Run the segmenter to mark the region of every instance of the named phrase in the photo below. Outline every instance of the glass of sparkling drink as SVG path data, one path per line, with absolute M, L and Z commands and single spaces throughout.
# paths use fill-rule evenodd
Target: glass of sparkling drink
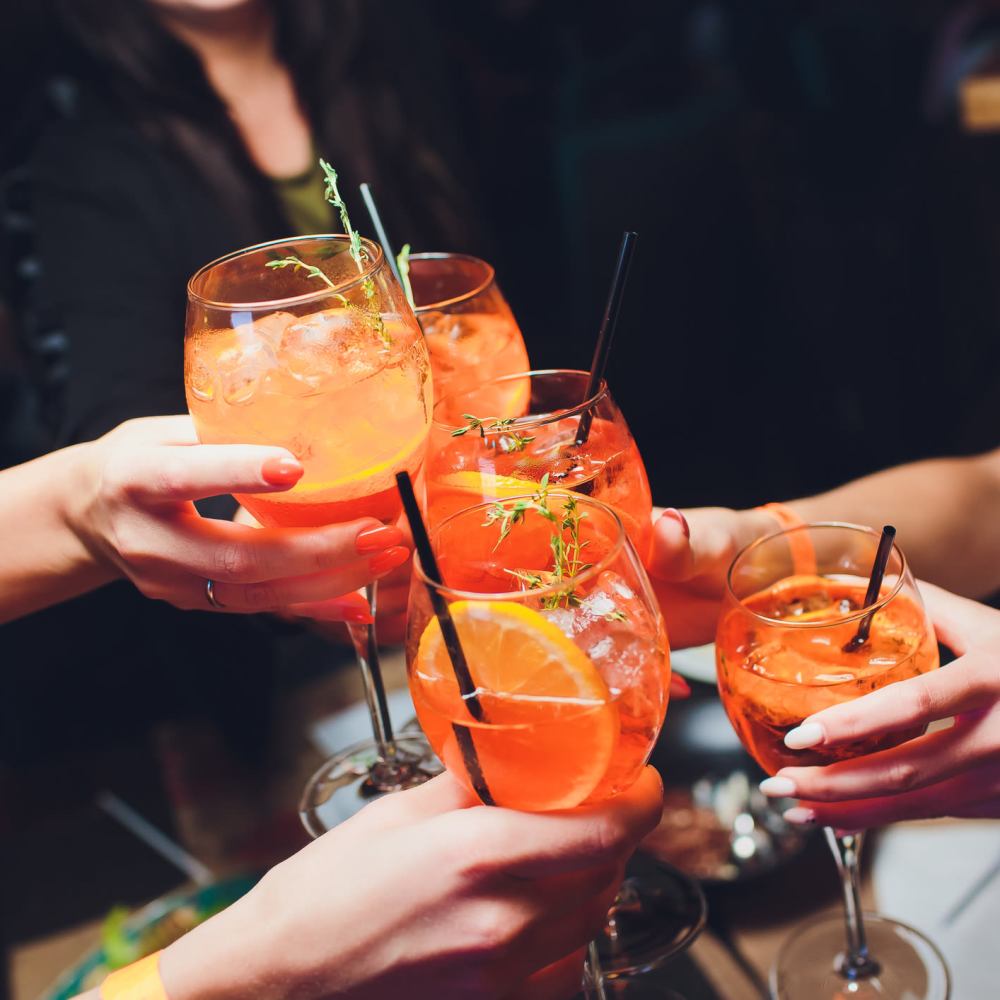
M 546 475 L 551 488 L 588 495 L 613 507 L 622 520 L 634 546 L 644 559 L 650 543 L 652 499 L 643 461 L 624 416 L 603 380 L 592 397 L 586 398 L 590 373 L 573 370 L 543 370 L 496 378 L 471 390 L 437 395 L 426 468 L 427 516 L 432 526 L 470 504 L 532 492 Z M 581 423 L 589 413 L 586 440 L 580 440 Z
M 453 392 L 474 390 L 477 386 L 496 377 L 524 372 L 530 367 L 522 333 L 496 281 L 493 267 L 482 259 L 458 253 L 418 253 L 409 256 L 409 276 L 414 302 L 414 311 L 426 337 L 438 397 Z
M 362 239 L 355 254 L 348 236 L 314 236 L 272 242 L 232 253 L 201 268 L 189 281 L 185 347 L 185 384 L 189 408 L 201 442 L 266 444 L 285 447 L 299 459 L 305 472 L 295 487 L 281 494 L 240 495 L 236 498 L 261 524 L 269 526 L 320 526 L 370 516 L 389 524 L 398 518 L 402 508 L 394 478 L 397 470 L 417 474 L 424 460 L 432 406 L 432 381 L 425 339 L 377 244 Z M 372 626 L 350 625 L 364 678 L 376 739 L 330 759 L 311 784 L 313 799 L 303 807 L 307 813 L 344 786 L 356 793 L 345 814 L 361 806 L 367 795 L 424 781 L 430 752 L 420 736 L 393 736 L 387 712 L 379 712 L 377 653 Z M 374 586 L 368 596 L 374 607 Z
M 411 586 L 407 646 L 410 687 L 421 725 L 445 766 L 487 803 L 528 811 L 562 810 L 608 799 L 628 788 L 638 777 L 657 739 L 667 708 L 670 672 L 667 639 L 659 609 L 639 558 L 617 514 L 605 504 L 570 493 L 548 492 L 544 487 L 532 494 L 479 505 L 453 514 L 435 528 L 431 536 L 441 579 L 430 579 L 418 561 Z M 635 903 L 631 926 L 612 925 L 591 950 L 593 996 L 618 995 L 640 996 L 642 987 L 627 987 L 620 973 L 638 971 L 618 940 L 641 927 L 644 945 L 654 939 L 664 898 L 654 894 Z M 433 588 L 449 609 L 475 689 L 472 697 L 461 689 L 427 588 Z M 666 959 L 668 950 L 653 948 L 637 966 L 643 971 Z
M 938 668 L 940 660 L 934 631 L 902 552 L 893 546 L 878 597 L 868 603 L 866 593 L 880 534 L 870 527 L 830 523 L 800 526 L 759 539 L 738 554 L 731 567 L 716 642 L 719 689 L 728 717 L 747 750 L 769 775 L 786 766 L 822 766 L 853 757 L 886 750 L 916 736 L 920 731 L 894 732 L 829 749 L 789 750 L 784 736 L 821 709 L 853 700 L 877 689 Z M 841 875 L 846 919 L 824 917 L 801 928 L 784 946 L 771 973 L 772 996 L 783 1000 L 887 999 L 944 1000 L 949 992 L 948 971 L 937 949 L 913 928 L 878 915 L 861 915 L 859 864 L 861 833 L 826 830 Z M 861 623 L 866 622 L 867 638 L 858 642 Z

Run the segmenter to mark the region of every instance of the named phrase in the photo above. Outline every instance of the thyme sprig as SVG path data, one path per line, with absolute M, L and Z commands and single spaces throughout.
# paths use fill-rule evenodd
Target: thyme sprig
M 509 453 L 521 451 L 536 438 L 531 435 L 523 435 L 511 429 L 515 418 L 479 418 L 472 414 L 464 413 L 463 417 L 467 422 L 467 426 L 451 431 L 451 437 L 460 437 L 473 430 L 478 430 L 481 438 L 487 440 L 487 434 L 494 435 L 494 439 L 487 442 L 491 448 L 497 446 L 505 453 Z
M 325 198 L 339 213 L 340 220 L 349 239 L 350 254 L 360 273 L 364 272 L 368 258 L 359 234 L 352 227 L 346 205 L 339 192 L 337 171 L 321 157 L 319 163 L 325 178 Z M 350 301 L 343 294 L 335 293 L 335 298 L 347 308 L 360 313 L 386 349 L 392 347 L 393 341 L 386 328 L 377 304 L 374 279 L 369 276 L 361 283 L 365 301 L 364 308 Z M 283 258 L 266 262 L 265 267 L 272 269 L 281 269 L 287 267 L 305 271 L 308 278 L 317 278 L 323 281 L 332 289 L 336 288 L 334 282 L 318 267 L 307 264 L 295 255 L 289 255 Z
M 506 570 L 530 590 L 556 585 L 573 578 L 593 565 L 583 559 L 583 551 L 590 542 L 580 539 L 580 525 L 586 514 L 580 511 L 577 499 L 573 494 L 559 494 L 563 500 L 562 516 L 555 513 L 549 505 L 549 476 L 547 472 L 542 478 L 536 491 L 530 498 L 506 502 L 498 500 L 487 512 L 486 525 L 500 524 L 500 534 L 494 550 L 508 537 L 516 525 L 523 523 L 527 511 L 532 510 L 554 525 L 549 544 L 553 559 L 553 569 L 548 571 Z M 573 588 L 542 597 L 542 607 L 549 609 L 580 606 L 581 599 Z
M 324 159 L 320 157 L 319 164 L 324 174 L 325 184 L 324 196 L 330 205 L 338 210 L 341 222 L 350 241 L 350 253 L 358 268 L 359 272 L 363 272 L 367 258 L 361 243 L 360 235 L 352 228 L 346 204 L 339 192 L 337 171 Z
M 320 268 L 313 265 L 308 265 L 295 255 L 290 255 L 282 259 L 267 261 L 264 266 L 270 269 L 283 269 L 287 267 L 293 267 L 295 271 L 304 270 L 308 278 L 318 278 L 325 282 L 331 289 L 335 289 L 337 285 Z M 346 304 L 346 298 L 338 293 L 335 297 L 341 300 Z

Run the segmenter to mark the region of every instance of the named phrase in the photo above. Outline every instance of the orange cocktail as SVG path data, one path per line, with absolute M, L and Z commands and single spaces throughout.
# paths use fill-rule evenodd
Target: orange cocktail
M 529 363 L 522 333 L 496 281 L 493 268 L 487 262 L 468 255 L 451 253 L 421 253 L 409 255 L 408 264 L 415 313 L 427 340 L 438 398 L 453 392 L 474 390 L 478 385 L 500 376 L 528 371 Z
M 239 501 L 265 525 L 324 525 L 370 515 L 388 523 L 402 510 L 393 476 L 399 469 L 415 473 L 422 464 L 430 418 L 432 392 L 427 352 L 423 337 L 398 287 L 383 264 L 381 248 L 364 240 L 367 265 L 360 271 L 346 250 L 346 237 L 311 237 L 258 246 L 216 261 L 191 278 L 185 358 L 186 397 L 201 441 L 209 443 L 257 443 L 287 447 L 301 462 L 306 472 L 294 488 L 282 494 L 238 495 Z M 303 262 L 306 268 L 267 269 L 267 262 L 291 255 Z M 326 280 L 302 273 L 307 268 L 320 269 Z
M 870 754 L 884 756 L 902 742 L 920 736 L 921 729 L 888 732 L 834 746 L 825 746 L 822 727 L 796 734 L 790 749 L 784 737 L 819 712 L 938 668 L 939 658 L 934 630 L 902 553 L 892 542 L 895 531 L 888 526 L 882 534 L 862 526 L 838 523 L 805 524 L 758 539 L 739 553 L 730 568 L 716 640 L 719 689 L 726 712 L 745 747 L 768 774 L 782 773 L 761 789 L 772 795 L 796 796 L 796 767 L 829 765 Z M 918 1000 L 947 1000 L 948 972 L 933 944 L 912 928 L 883 916 L 862 912 L 860 864 L 862 833 L 828 827 L 825 832 L 837 864 L 844 901 L 843 917 L 823 915 L 799 927 L 778 953 L 770 977 L 773 995 L 788 1000 L 840 1000 L 845 997 L 910 997 Z M 816 811 L 805 801 L 784 815 L 792 822 L 816 822 Z
M 727 714 L 745 746 L 765 770 L 772 774 L 784 766 L 824 765 L 847 758 L 883 750 L 919 735 L 920 730 L 895 732 L 831 748 L 790 751 L 784 744 L 785 734 L 818 711 L 938 667 L 938 649 L 923 608 L 906 595 L 899 595 L 873 617 L 869 639 L 859 650 L 845 653 L 844 648 L 857 630 L 857 621 L 844 619 L 864 607 L 866 584 L 808 575 L 791 576 L 743 600 L 741 609 L 729 610 L 720 623 L 717 639 L 719 688 Z M 742 608 L 775 623 L 763 627 Z
M 439 398 L 435 406 L 426 473 L 428 517 L 433 526 L 465 507 L 487 499 L 498 499 L 532 491 L 545 476 L 553 489 L 584 494 L 612 506 L 620 516 L 636 549 L 645 558 L 650 541 L 652 500 L 644 465 L 627 423 L 603 381 L 592 399 L 584 401 L 589 375 L 583 371 L 555 370 L 535 372 L 495 379 L 468 393 L 456 393 Z M 576 443 L 581 417 L 589 410 L 595 415 L 585 442 Z
M 484 782 L 497 805 L 533 811 L 569 808 L 615 795 L 634 782 L 652 750 L 668 705 L 669 657 L 663 623 L 640 562 L 613 510 L 592 500 L 549 494 L 545 502 L 556 523 L 541 514 L 529 497 L 504 501 L 502 507 L 517 516 L 504 538 L 501 508 L 483 505 L 460 512 L 441 524 L 432 536 L 441 574 L 448 586 L 431 581 L 447 601 L 475 684 L 480 711 L 474 715 L 462 695 L 426 590 L 428 582 L 418 568 L 411 595 L 407 650 L 411 690 L 421 725 L 447 768 L 475 789 L 463 744 L 473 746 Z M 518 505 L 530 504 L 517 515 Z

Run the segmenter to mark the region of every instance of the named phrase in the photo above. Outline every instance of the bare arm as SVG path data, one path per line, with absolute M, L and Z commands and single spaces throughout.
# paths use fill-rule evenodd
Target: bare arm
M 806 521 L 841 520 L 876 526 L 891 522 L 897 527 L 899 540 L 916 575 L 965 596 L 982 597 L 1000 590 L 1000 449 L 977 456 L 921 461 L 878 472 L 815 497 L 793 501 L 787 505 Z
M 82 471 L 86 464 L 91 444 L 83 444 L 52 453 L 28 463 L 0 472 L 0 524 L 3 536 L 0 546 L 0 622 L 8 621 L 41 608 L 75 596 L 109 581 L 117 576 L 114 567 L 95 558 L 68 524 L 70 499 L 81 490 Z

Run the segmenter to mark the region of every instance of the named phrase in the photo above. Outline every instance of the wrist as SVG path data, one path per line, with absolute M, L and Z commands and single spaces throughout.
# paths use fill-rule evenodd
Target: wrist
M 57 490 L 54 511 L 61 530 L 68 539 L 67 554 L 77 572 L 106 576 L 105 582 L 118 575 L 95 526 L 95 516 L 99 477 L 101 439 L 67 447 L 53 454 L 64 463 L 52 478 Z
M 192 930 L 163 951 L 160 968 L 168 1000 L 244 1000 L 247 996 L 259 1000 L 281 1000 L 306 996 L 286 958 L 288 942 L 283 939 L 281 915 L 262 905 L 259 890 L 255 889 L 228 908 Z

